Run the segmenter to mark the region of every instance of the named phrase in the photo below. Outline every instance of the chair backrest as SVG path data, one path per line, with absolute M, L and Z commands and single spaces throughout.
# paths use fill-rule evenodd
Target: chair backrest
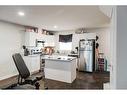
M 15 64 L 19 73 L 19 75 L 22 76 L 20 77 L 24 79 L 30 76 L 30 73 L 22 57 L 19 53 L 15 53 L 17 54 L 13 54 L 12 56 Z

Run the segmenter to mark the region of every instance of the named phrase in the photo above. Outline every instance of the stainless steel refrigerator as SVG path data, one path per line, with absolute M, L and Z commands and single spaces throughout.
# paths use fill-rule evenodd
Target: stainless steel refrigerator
M 95 40 L 80 40 L 79 43 L 79 57 L 78 70 L 81 71 L 93 72 L 95 68 Z

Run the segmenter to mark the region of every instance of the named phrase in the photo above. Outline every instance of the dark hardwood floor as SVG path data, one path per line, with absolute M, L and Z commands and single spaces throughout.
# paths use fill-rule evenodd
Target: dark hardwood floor
M 72 81 L 74 82 L 70 84 L 68 83 L 62 82 L 48 79 L 44 79 L 40 80 L 40 89 L 44 90 L 44 88 L 48 87 L 49 91 L 51 89 L 66 89 L 66 90 L 70 89 L 74 90 L 72 89 L 103 89 L 103 83 L 109 82 L 109 73 L 103 72 L 105 73 L 96 72 L 92 73 L 80 72 L 77 71 L 77 77 L 75 81 Z M 17 77 L 12 77 L 14 78 L 10 78 L 0 82 L 0 88 L 4 88 L 12 84 L 17 82 Z M 37 73 L 33 75 L 33 76 L 35 75 L 39 75 L 43 73 Z
M 77 71 L 77 77 L 75 81 L 72 81 L 74 82 L 70 84 L 68 83 L 63 82 L 47 79 L 45 79 L 44 84 L 45 87 L 48 87 L 48 89 L 73 89 L 71 90 L 76 89 L 103 89 L 103 83 L 109 82 L 109 73 L 105 72 L 101 73 L 103 72 L 96 72 L 92 73 L 80 72 Z
M 18 76 L 15 76 L 1 81 L 0 82 L 0 89 L 4 89 L 7 88 L 12 85 L 17 83 L 18 81 Z M 44 88 L 44 79 L 43 79 L 39 81 L 40 85 L 40 89 L 43 90 Z M 33 76 L 41 76 L 42 74 L 42 72 L 38 72 L 32 75 Z M 28 90 L 30 89 L 29 87 Z

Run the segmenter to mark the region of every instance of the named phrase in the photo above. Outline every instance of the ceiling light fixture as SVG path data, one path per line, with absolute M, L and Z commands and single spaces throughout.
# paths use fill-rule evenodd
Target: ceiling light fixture
M 19 17 L 20 16 L 24 16 L 25 15 L 24 12 L 18 12 Z
M 57 26 L 56 24 L 54 27 L 55 29 L 59 27 Z

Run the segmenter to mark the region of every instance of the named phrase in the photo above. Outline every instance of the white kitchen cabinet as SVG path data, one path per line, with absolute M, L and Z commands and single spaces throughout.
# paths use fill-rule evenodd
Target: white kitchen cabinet
M 28 56 L 23 56 L 23 58 L 25 62 L 25 63 L 29 70 L 31 74 L 34 72 L 41 70 L 40 69 L 40 56 L 38 55 L 32 55 Z
M 45 46 L 55 46 L 55 40 L 54 35 L 41 35 L 40 40 L 41 38 L 44 42 L 45 40 Z
M 51 55 L 49 59 L 49 56 L 43 56 L 42 59 L 45 59 L 45 69 L 44 67 L 45 77 L 47 79 L 51 79 L 64 82 L 68 83 L 72 83 L 76 78 L 76 58 L 74 57 L 62 56 L 52 55 L 52 57 Z M 60 58 L 62 59 L 57 59 Z M 71 60 L 68 60 L 69 59 Z
M 34 72 L 39 70 L 40 68 L 40 56 L 35 56 L 37 57 L 32 57 L 31 60 L 31 72 Z
M 30 72 L 31 70 L 31 61 L 29 57 L 25 56 L 23 56 L 23 58 L 27 67 L 29 70 Z
M 37 33 L 33 32 L 25 32 L 25 45 L 28 46 L 36 46 L 36 40 L 38 36 Z
M 55 46 L 54 40 L 54 36 L 51 35 L 47 35 L 46 38 L 45 46 Z
M 45 41 L 45 46 L 55 46 L 55 40 L 54 35 L 43 35 L 38 33 L 32 32 L 25 32 L 25 46 L 36 46 L 36 41 L 37 39 L 41 39 L 41 40 Z

